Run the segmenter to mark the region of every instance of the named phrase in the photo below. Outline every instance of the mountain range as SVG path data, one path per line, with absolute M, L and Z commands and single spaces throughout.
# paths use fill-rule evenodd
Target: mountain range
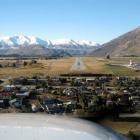
M 0 56 L 11 56 L 15 55 L 22 56 L 64 56 L 83 55 L 87 55 L 89 54 L 93 56 L 103 57 L 107 55 L 119 57 L 122 56 L 140 56 L 140 27 L 139 27 L 118 37 L 114 39 L 109 42 L 102 45 L 99 44 L 91 41 L 81 40 L 64 39 L 48 40 L 44 40 L 37 37 L 21 35 L 17 36 L 7 37 L 0 37 Z
M 95 50 L 90 53 L 91 55 L 96 56 L 103 57 L 107 55 L 119 57 L 120 56 L 140 56 L 140 27 L 138 28 L 137 28 L 129 32 L 122 35 L 117 38 L 112 40 L 109 42 L 102 45 L 101 46 L 99 49 Z
M 90 41 L 83 40 L 81 41 L 66 39 L 48 40 L 44 40 L 37 37 L 21 35 L 17 36 L 15 36 L 9 37 L 10 36 L 4 37 L 0 37 L 0 55 L 11 55 L 30 56 L 40 56 L 45 55 L 49 56 L 58 55 L 68 55 L 66 54 L 73 55 L 81 55 L 89 53 L 92 49 L 92 51 L 99 48 L 100 46 L 99 44 L 94 42 Z

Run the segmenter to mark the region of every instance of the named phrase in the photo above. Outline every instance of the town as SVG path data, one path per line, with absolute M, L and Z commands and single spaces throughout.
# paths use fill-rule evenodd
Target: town
M 140 106 L 140 95 L 139 97 L 140 89 L 140 79 L 136 77 L 131 78 L 124 76 L 116 76 L 109 74 L 97 74 L 89 75 L 83 74 L 79 75 L 79 77 L 71 74 L 63 75 L 51 77 L 49 76 L 44 77 L 39 76 L 27 77 L 21 77 L 10 79 L 6 82 L 1 79 L 0 84 L 1 82 L 0 91 L 0 111 L 3 112 L 43 112 L 51 114 L 71 115 L 79 117 L 99 117 L 105 115 L 112 115 L 116 119 L 118 118 L 120 113 L 129 112 L 133 113 L 138 111 Z

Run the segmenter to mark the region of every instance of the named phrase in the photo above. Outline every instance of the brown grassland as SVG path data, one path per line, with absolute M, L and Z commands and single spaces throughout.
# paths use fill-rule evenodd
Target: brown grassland
M 27 64 L 29 65 L 23 66 L 23 65 L 19 67 L 6 67 L 0 68 L 0 78 L 7 77 L 12 77 L 27 76 L 44 75 L 53 75 L 51 76 L 62 74 L 60 73 L 65 73 L 69 72 L 72 64 L 74 63 L 75 59 L 73 58 L 65 58 L 63 59 L 57 59 L 41 60 L 37 60 L 37 64 L 31 64 L 33 65 Z M 0 64 L 7 64 L 9 61 L 9 63 L 13 63 L 17 61 L 13 60 L 0 60 Z M 25 61 L 29 62 L 32 60 L 26 60 Z
M 0 78 L 7 77 L 29 76 L 42 75 L 48 75 L 52 76 L 69 73 L 75 72 L 76 71 L 71 71 L 71 68 L 75 61 L 75 58 L 73 57 L 69 57 L 67 58 L 55 59 L 41 60 L 37 60 L 37 64 L 33 64 L 31 65 L 29 64 L 25 66 L 21 65 L 20 67 L 6 67 L 0 68 Z M 131 58 L 113 58 L 110 60 L 108 60 L 103 58 L 87 57 L 83 57 L 82 59 L 86 67 L 87 68 L 83 71 L 81 72 L 90 73 L 110 73 L 118 75 L 138 76 L 140 76 L 140 72 L 137 72 L 133 70 L 124 67 L 114 66 L 116 67 L 107 65 L 108 64 L 115 63 L 115 64 L 119 63 L 124 64 L 128 64 Z M 14 63 L 16 61 L 14 60 L 0 60 L 0 64 Z M 135 58 L 134 61 L 136 62 L 140 62 L 140 58 Z M 32 60 L 24 60 L 29 62 Z

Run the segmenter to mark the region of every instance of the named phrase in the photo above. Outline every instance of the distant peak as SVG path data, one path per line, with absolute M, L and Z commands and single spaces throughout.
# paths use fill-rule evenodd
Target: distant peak
M 19 34 L 21 35 L 10 36 L 12 37 L 8 36 L 4 37 L 0 37 L 0 48 L 4 48 L 5 46 L 8 47 L 17 47 L 22 46 L 26 47 L 32 45 L 40 45 L 44 47 L 55 48 L 61 47 L 60 48 L 60 49 L 64 47 L 65 48 L 75 48 L 92 47 L 100 45 L 96 43 L 95 42 L 86 40 L 81 40 L 65 39 L 48 40 L 44 40 L 40 38 L 32 36 L 27 36 L 23 34 Z

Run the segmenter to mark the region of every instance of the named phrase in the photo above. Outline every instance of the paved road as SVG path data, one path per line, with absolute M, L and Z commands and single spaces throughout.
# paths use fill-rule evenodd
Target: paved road
M 83 62 L 81 57 L 76 57 L 75 63 L 72 65 L 71 70 L 74 71 L 72 70 L 77 71 L 83 71 L 87 68 L 86 67 Z

